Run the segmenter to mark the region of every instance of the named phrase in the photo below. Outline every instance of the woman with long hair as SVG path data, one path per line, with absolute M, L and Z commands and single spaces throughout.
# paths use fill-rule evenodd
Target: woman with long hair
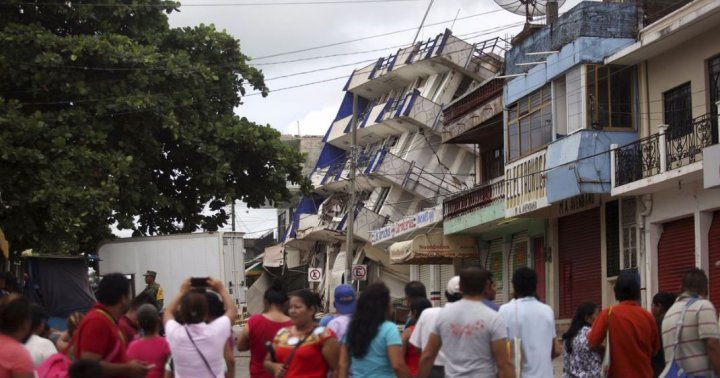
M 411 378 L 410 372 L 404 360 L 401 337 L 396 325 L 388 320 L 391 310 L 389 289 L 381 281 L 369 285 L 358 298 L 355 312 L 349 326 L 346 336 L 345 345 L 341 348 L 340 359 L 340 377 L 344 378 L 348 376 L 348 368 L 352 371 L 352 378 L 362 378 L 366 377 L 379 378 Z
M 248 320 L 246 325 L 241 331 L 237 340 L 237 347 L 239 351 L 245 351 L 250 350 L 250 362 L 249 369 L 251 378 L 269 378 L 273 376 L 264 370 L 263 365 L 267 352 L 266 343 L 272 341 L 279 330 L 292 325 L 290 318 L 285 313 L 285 309 L 287 305 L 288 296 L 283 288 L 281 280 L 275 280 L 270 288 L 266 290 L 263 298 L 265 311 L 261 314 L 252 315 Z
M 597 316 L 599 311 L 599 306 L 593 303 L 585 303 L 579 306 L 573 318 L 569 330 L 562 335 L 564 349 L 563 353 L 564 359 L 563 378 L 593 378 L 600 377 L 602 364 L 602 355 L 590 349 L 587 340 L 587 335 L 590 331 L 593 322 Z
M 274 338 L 272 347 L 266 357 L 263 365 L 266 371 L 275 377 L 298 378 L 325 378 L 329 370 L 333 370 L 333 376 L 337 375 L 338 342 L 333 332 L 327 328 L 319 326 L 315 318 L 320 306 L 320 299 L 317 294 L 306 289 L 290 293 L 288 314 L 292 322 L 291 326 L 281 329 Z
M 431 303 L 427 298 L 415 298 L 411 301 L 410 308 L 410 321 L 409 325 L 402 334 L 402 338 L 403 356 L 412 376 L 417 375 L 418 366 L 420 358 L 420 350 L 408 342 L 415 328 L 415 325 L 420 317 L 420 316 L 425 309 L 433 307 Z

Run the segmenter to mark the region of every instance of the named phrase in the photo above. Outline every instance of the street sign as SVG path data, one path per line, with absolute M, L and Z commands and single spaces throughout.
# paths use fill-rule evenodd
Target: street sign
M 322 278 L 322 268 L 309 268 L 308 271 L 308 281 L 311 282 L 321 282 Z
M 367 279 L 367 265 L 353 265 L 352 268 L 352 279 L 358 281 L 366 281 Z

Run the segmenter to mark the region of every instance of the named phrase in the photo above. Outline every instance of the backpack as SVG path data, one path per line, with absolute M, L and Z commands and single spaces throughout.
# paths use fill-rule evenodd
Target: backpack
M 69 369 L 73 361 L 68 356 L 63 353 L 55 353 L 43 362 L 37 369 L 37 374 L 39 378 L 69 378 Z

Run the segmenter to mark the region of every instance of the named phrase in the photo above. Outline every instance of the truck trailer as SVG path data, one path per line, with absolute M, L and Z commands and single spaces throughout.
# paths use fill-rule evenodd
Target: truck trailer
M 100 275 L 118 272 L 126 275 L 131 281 L 133 295 L 139 294 L 146 286 L 143 275 L 149 270 L 157 272 L 156 282 L 164 289 L 165 306 L 176 296 L 183 280 L 189 277 L 213 277 L 222 281 L 240 309 L 245 304 L 246 298 L 243 233 L 237 232 L 205 232 L 203 233 L 179 234 L 174 235 L 121 238 L 101 243 L 98 249 Z

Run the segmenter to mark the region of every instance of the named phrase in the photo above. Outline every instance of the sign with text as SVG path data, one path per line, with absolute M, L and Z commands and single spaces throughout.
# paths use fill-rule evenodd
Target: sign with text
M 372 244 L 376 244 L 414 231 L 420 228 L 442 221 L 442 204 L 435 207 L 426 209 L 414 215 L 402 219 L 393 224 L 388 225 L 379 229 L 370 231 L 370 239 Z
M 505 214 L 508 218 L 517 216 L 537 210 L 549 206 L 546 193 L 545 178 L 544 172 L 546 160 L 546 150 L 543 150 L 507 165 L 505 169 Z
M 311 282 L 320 282 L 322 281 L 323 273 L 323 269 L 321 268 L 309 268 L 308 271 L 308 281 Z
M 351 272 L 352 274 L 352 279 L 356 281 L 366 281 L 367 279 L 367 265 L 365 265 L 353 264 Z

